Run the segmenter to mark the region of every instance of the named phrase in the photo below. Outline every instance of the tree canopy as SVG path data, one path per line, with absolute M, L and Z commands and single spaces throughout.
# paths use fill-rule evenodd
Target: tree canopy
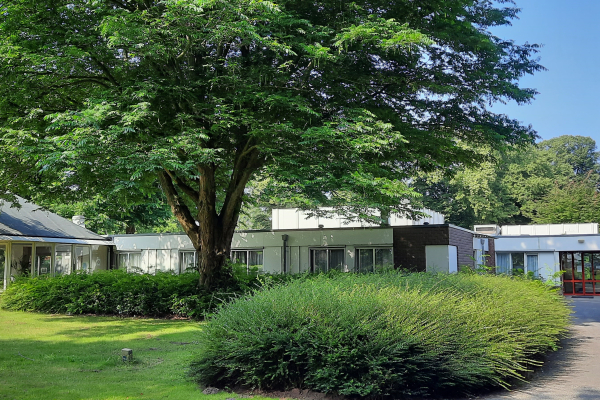
M 211 287 L 228 255 L 248 182 L 255 176 L 273 183 L 264 192 L 308 210 L 327 205 L 363 216 L 373 207 L 386 212 L 408 213 L 419 196 L 408 184 L 415 173 L 461 164 L 473 165 L 489 157 L 472 149 L 479 144 L 495 149 L 534 141 L 533 129 L 488 109 L 495 101 L 529 102 L 537 92 L 518 86 L 519 77 L 542 69 L 536 58 L 538 45 L 520 44 L 494 36 L 488 28 L 508 24 L 519 12 L 511 0 L 336 1 L 180 0 L 15 0 L 0 3 L 0 160 L 3 172 L 0 183 L 5 198 L 31 184 L 50 195 L 86 198 L 135 190 L 150 193 L 158 182 L 174 214 L 199 252 L 201 283 Z
M 439 173 L 421 175 L 413 184 L 416 190 L 423 194 L 423 201 L 428 208 L 443 213 L 449 222 L 468 228 L 476 224 L 486 224 L 587 222 L 600 222 L 595 216 L 600 216 L 597 204 L 598 184 L 600 180 L 598 158 L 595 141 L 587 137 L 565 135 L 522 148 L 492 152 L 496 162 L 485 162 L 475 167 L 459 166 L 452 177 L 446 177 Z M 490 148 L 479 148 L 484 152 L 490 152 Z

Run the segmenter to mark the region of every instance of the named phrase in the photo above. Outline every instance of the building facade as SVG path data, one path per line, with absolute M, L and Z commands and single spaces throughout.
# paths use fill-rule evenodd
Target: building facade
M 112 249 L 113 244 L 111 240 L 88 230 L 84 227 L 43 209 L 19 197 L 20 208 L 16 208 L 6 204 L 0 205 L 0 275 L 2 282 L 0 289 L 5 289 L 11 281 L 22 275 L 31 276 L 41 276 L 46 275 L 53 276 L 67 274 L 78 270 L 90 272 L 109 268 L 109 254 Z

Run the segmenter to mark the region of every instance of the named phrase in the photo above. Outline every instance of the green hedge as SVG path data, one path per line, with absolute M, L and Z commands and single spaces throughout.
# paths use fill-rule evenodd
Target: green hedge
M 142 316 L 161 317 L 170 315 L 198 318 L 211 311 L 223 301 L 246 292 L 255 284 L 256 278 L 250 277 L 243 281 L 237 280 L 228 287 L 216 293 L 209 293 L 198 288 L 199 276 L 198 272 L 179 275 L 158 272 L 154 275 L 129 273 L 119 270 L 112 271 L 99 271 L 92 274 L 78 273 L 56 277 L 22 278 L 11 284 L 7 290 L 0 297 L 0 306 L 5 309 L 13 310 L 58 313 L 87 314 L 108 314 L 128 316 Z
M 201 356 L 191 366 L 192 374 L 200 384 L 223 387 L 245 386 L 266 389 L 300 388 L 329 393 L 364 396 L 459 393 L 495 386 L 505 386 L 514 378 L 520 379 L 527 370 L 538 363 L 539 355 L 557 348 L 558 341 L 568 328 L 570 312 L 561 295 L 540 282 L 504 276 L 485 276 L 470 274 L 444 275 L 387 273 L 364 275 L 347 274 L 332 278 L 318 277 L 314 279 L 294 281 L 246 296 L 224 306 L 214 315 L 200 335 Z

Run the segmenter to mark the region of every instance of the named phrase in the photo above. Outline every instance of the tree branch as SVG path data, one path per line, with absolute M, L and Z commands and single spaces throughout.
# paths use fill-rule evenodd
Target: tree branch
M 199 229 L 193 216 L 186 204 L 183 202 L 178 193 L 169 174 L 165 171 L 160 171 L 158 175 L 161 186 L 168 202 L 171 207 L 173 213 L 195 246 L 197 247 L 200 241 Z
M 187 195 L 196 203 L 198 202 L 199 198 L 198 192 L 192 188 L 192 187 L 187 184 L 178 176 L 173 172 L 168 170 L 165 170 L 167 174 L 171 177 L 172 181 Z

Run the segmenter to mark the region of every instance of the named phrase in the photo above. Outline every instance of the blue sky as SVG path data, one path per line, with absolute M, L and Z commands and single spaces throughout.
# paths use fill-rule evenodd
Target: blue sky
M 543 140 L 567 134 L 593 137 L 600 148 L 600 0 L 515 0 L 518 7 L 522 9 L 519 20 L 514 20 L 512 26 L 492 29 L 493 33 L 500 37 L 513 40 L 517 43 L 536 43 L 544 45 L 539 54 L 542 65 L 548 69 L 522 79 L 521 86 L 534 88 L 541 92 L 531 104 L 519 106 L 515 103 L 494 106 L 493 110 L 507 115 L 527 125 L 531 124 Z

